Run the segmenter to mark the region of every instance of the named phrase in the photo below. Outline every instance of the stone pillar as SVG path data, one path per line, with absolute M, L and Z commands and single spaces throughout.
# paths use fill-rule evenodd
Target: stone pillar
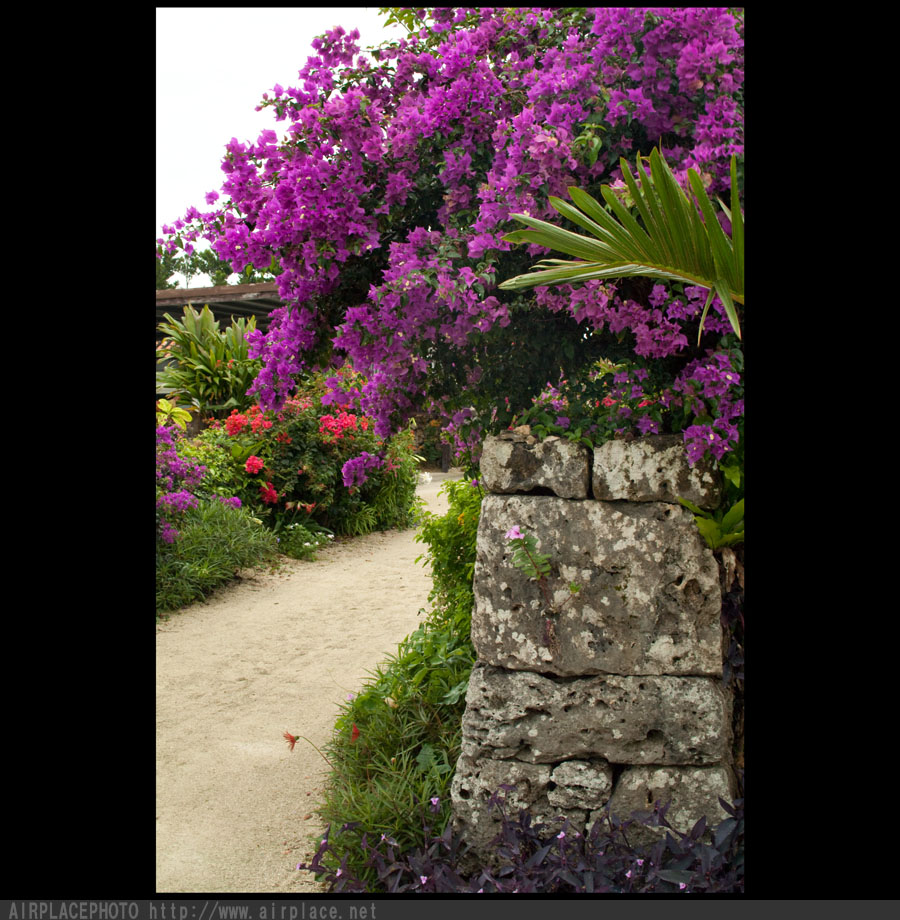
M 454 826 L 484 858 L 490 859 L 489 842 L 499 829 L 487 802 L 503 783 L 517 787 L 507 798 L 508 814 L 526 808 L 534 820 L 557 826 L 565 815 L 578 830 L 591 825 L 608 801 L 619 817 L 670 799 L 669 821 L 680 830 L 688 830 L 703 814 L 711 826 L 726 817 L 717 797 L 734 798 L 735 786 L 731 763 L 731 699 L 722 689 L 721 593 L 717 561 L 678 496 L 710 509 L 719 502 L 718 480 L 709 466 L 689 467 L 678 436 L 657 436 L 607 443 L 593 451 L 562 438 L 537 439 L 509 432 L 485 442 L 480 477 L 485 490 L 477 539 L 472 636 L 478 659 L 469 682 L 460 753 L 451 792 Z M 512 564 L 506 532 L 515 525 L 537 537 L 538 550 L 552 559 L 549 586 L 555 610 L 549 610 L 538 585 Z

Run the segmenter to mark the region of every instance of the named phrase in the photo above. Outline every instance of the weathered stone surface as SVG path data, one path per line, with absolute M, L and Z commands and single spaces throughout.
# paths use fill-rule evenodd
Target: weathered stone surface
M 728 766 L 721 764 L 708 767 L 635 766 L 627 768 L 619 778 L 609 802 L 611 812 L 623 819 L 635 811 L 649 811 L 655 801 L 672 801 L 666 817 L 676 830 L 686 833 L 705 815 L 708 827 L 714 827 L 728 816 L 718 801 L 719 797 L 731 802 L 736 796 L 735 776 Z M 634 827 L 628 831 L 629 840 L 638 843 L 650 843 L 665 833 L 665 828 Z M 587 826 L 591 826 L 600 815 L 599 811 L 590 815 Z
M 601 808 L 608 800 L 612 791 L 613 778 L 611 766 L 605 760 L 593 761 L 577 761 L 571 760 L 559 764 L 552 770 L 547 795 L 549 805 L 567 816 L 576 809 Z
M 565 762 L 555 766 L 543 764 L 528 764 L 513 760 L 491 760 L 473 761 L 464 755 L 459 758 L 451 787 L 452 809 L 455 829 L 464 835 L 469 845 L 482 853 L 490 853 L 490 842 L 500 829 L 500 813 L 489 805 L 490 797 L 498 792 L 504 798 L 504 813 L 514 819 L 522 808 L 528 811 L 534 824 L 547 824 L 547 834 L 556 832 L 567 817 L 573 829 L 583 831 L 588 814 L 593 809 L 601 809 L 609 799 L 612 791 L 612 768 L 603 760 Z M 514 785 L 515 789 L 501 790 L 502 785 Z
M 714 509 L 719 503 L 721 491 L 718 477 L 710 461 L 699 461 L 694 467 L 690 466 L 684 451 L 683 439 L 678 435 L 651 435 L 630 441 L 618 440 L 608 441 L 594 450 L 592 483 L 592 495 L 599 500 L 624 500 L 636 502 L 667 502 L 677 504 L 680 496 L 705 509 Z
M 698 677 L 626 677 L 611 675 L 576 678 L 554 678 L 526 671 L 511 671 L 477 662 L 471 673 L 462 725 L 461 753 L 473 762 L 496 760 L 535 764 L 600 758 L 616 764 L 678 764 L 699 765 L 725 762 L 731 752 L 730 703 L 717 681 Z
M 717 562 L 686 508 L 665 503 L 570 501 L 547 495 L 487 495 L 482 503 L 474 578 L 475 606 L 470 629 L 478 657 L 493 665 L 570 676 L 587 673 L 722 675 L 721 595 Z M 539 550 L 552 558 L 549 586 L 558 614 L 549 614 L 540 587 L 512 564 L 512 552 L 504 535 L 515 524 L 537 536 Z M 570 595 L 569 583 L 580 585 L 578 595 Z M 547 621 L 552 623 L 556 643 L 547 634 Z
M 544 487 L 562 498 L 583 499 L 588 497 L 590 488 L 590 452 L 585 446 L 558 437 L 549 437 L 540 441 L 510 432 L 498 437 L 489 436 L 485 439 L 480 465 L 480 480 L 486 490 L 498 493 L 528 492 Z

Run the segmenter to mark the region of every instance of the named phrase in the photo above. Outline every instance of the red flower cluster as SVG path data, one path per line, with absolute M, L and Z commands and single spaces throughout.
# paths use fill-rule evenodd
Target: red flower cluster
M 255 434 L 261 429 L 267 429 L 273 427 L 273 422 L 263 417 L 262 411 L 258 405 L 253 405 L 243 414 L 234 409 L 225 423 L 225 431 L 230 437 L 239 434 L 247 427 Z
M 357 430 L 357 416 L 343 411 L 336 417 L 329 415 L 323 415 L 320 419 L 319 433 L 327 436 L 329 435 L 335 440 L 343 438 L 345 432 L 349 430 Z M 359 426 L 362 430 L 366 430 L 368 426 L 368 419 L 362 418 Z
M 231 414 L 225 422 L 225 428 L 226 432 L 230 437 L 240 433 L 248 423 L 247 416 L 237 412 L 237 410 L 233 410 Z
M 260 486 L 260 495 L 264 503 L 275 504 L 278 500 L 278 494 L 272 487 L 271 483 L 267 482 Z

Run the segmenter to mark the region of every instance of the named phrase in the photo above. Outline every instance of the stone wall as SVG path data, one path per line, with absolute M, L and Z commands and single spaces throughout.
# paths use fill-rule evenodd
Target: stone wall
M 489 842 L 499 827 L 487 801 L 504 783 L 517 787 L 507 795 L 507 813 L 526 808 L 534 820 L 557 826 L 565 815 L 578 830 L 591 825 L 607 804 L 621 818 L 659 801 L 671 801 L 668 819 L 679 830 L 688 830 L 702 814 L 712 826 L 726 816 L 717 798 L 733 799 L 736 792 L 731 760 L 731 697 L 722 687 L 721 593 L 717 560 L 699 533 L 691 513 L 677 502 L 679 494 L 703 508 L 714 508 L 719 501 L 718 480 L 707 466 L 688 467 L 679 436 L 658 436 L 610 442 L 592 451 L 569 440 L 510 432 L 485 440 L 480 477 L 485 490 L 477 539 L 472 637 L 478 658 L 470 679 L 462 730 L 462 748 L 452 788 L 453 825 L 483 857 L 490 858 Z M 515 566 L 506 532 L 515 525 L 537 537 L 538 551 L 551 557 L 551 610 L 537 584 Z

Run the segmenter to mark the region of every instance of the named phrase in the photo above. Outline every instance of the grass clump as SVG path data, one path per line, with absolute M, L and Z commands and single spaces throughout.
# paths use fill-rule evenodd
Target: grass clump
M 197 507 L 187 509 L 179 523 L 179 538 L 171 543 L 157 540 L 156 577 L 156 614 L 174 610 L 207 597 L 216 588 L 234 579 L 241 569 L 257 567 L 275 562 L 278 552 L 278 539 L 247 511 L 213 499 L 199 501 Z

